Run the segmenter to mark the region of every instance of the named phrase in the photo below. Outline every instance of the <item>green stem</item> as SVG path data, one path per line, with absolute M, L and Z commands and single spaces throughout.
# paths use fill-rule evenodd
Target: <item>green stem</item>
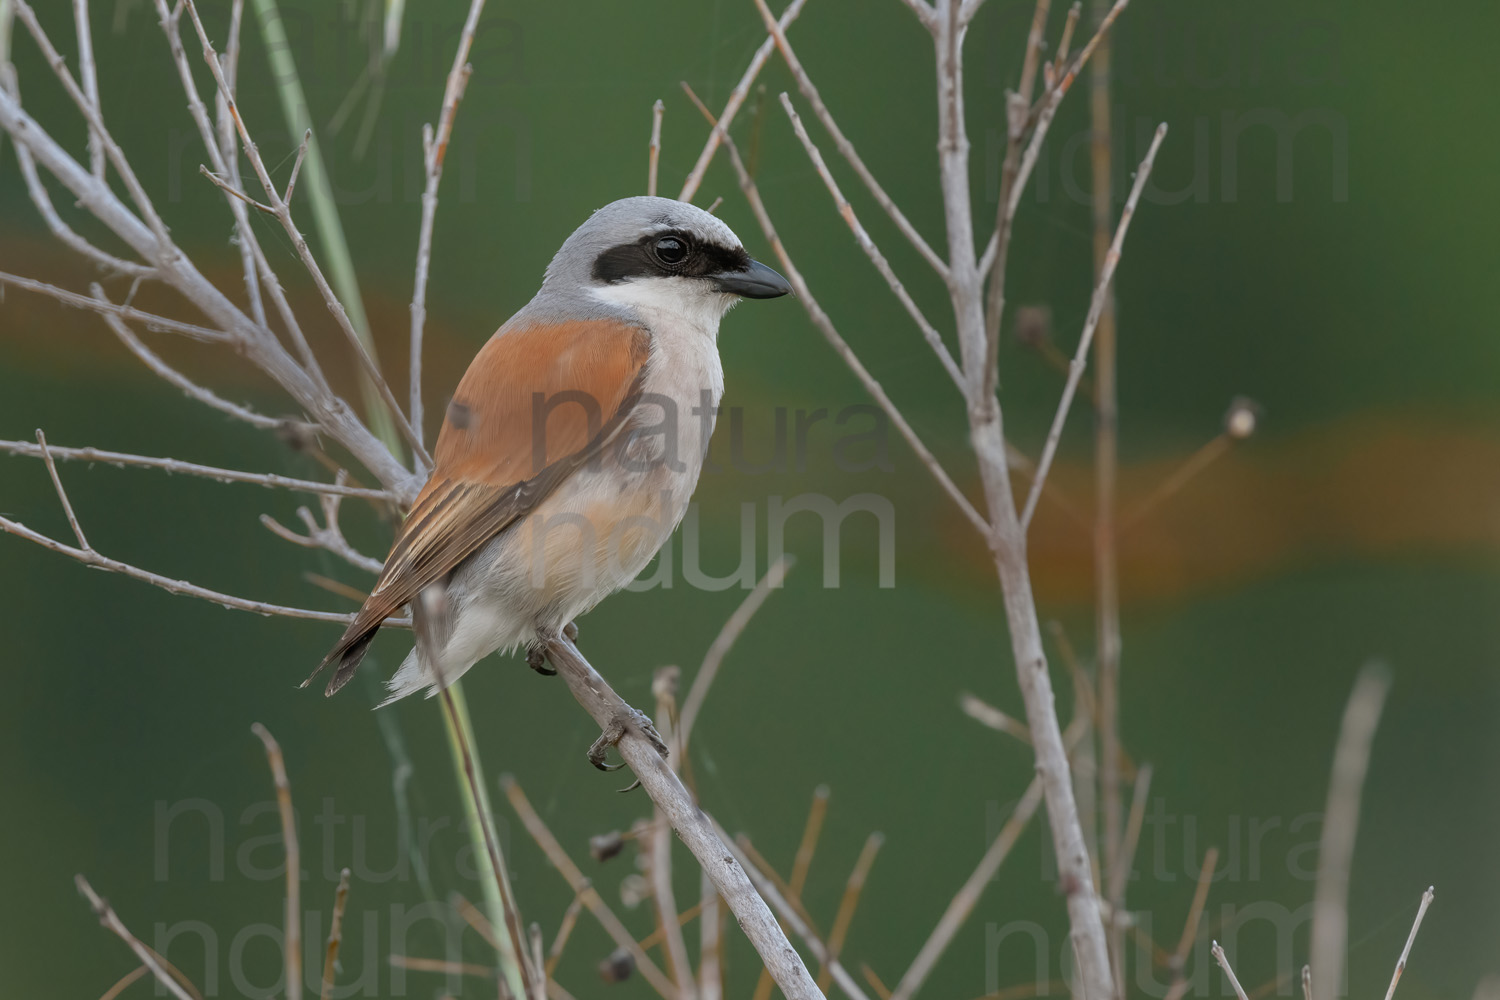
M 324 259 L 334 289 L 363 345 L 378 365 L 378 359 L 351 256 L 315 131 L 309 142 L 299 190 L 307 190 Z M 284 119 L 295 144 L 297 138 L 312 131 L 311 116 L 292 53 L 275 0 L 251 0 L 267 50 Z M 373 432 L 402 461 L 404 452 L 390 414 L 371 380 L 362 371 L 360 380 L 362 400 Z
M 456 680 L 450 687 L 456 721 L 443 713 L 488 916 L 499 943 L 500 965 L 514 997 L 526 997 L 519 959 L 508 937 L 503 893 L 513 899 L 502 855 L 498 874 L 493 870 L 484 827 L 495 828 L 462 686 Z M 328 174 L 314 132 L 308 144 L 299 190 L 307 190 L 323 255 L 334 289 L 372 360 L 377 357 L 351 256 Z M 294 137 L 312 132 L 310 112 L 275 0 L 251 0 L 265 42 L 282 111 L 290 134 Z M 361 371 L 361 392 L 372 431 L 399 460 L 404 460 L 404 449 L 393 422 L 371 380 Z M 476 780 L 471 788 L 464 771 L 464 745 L 468 746 Z

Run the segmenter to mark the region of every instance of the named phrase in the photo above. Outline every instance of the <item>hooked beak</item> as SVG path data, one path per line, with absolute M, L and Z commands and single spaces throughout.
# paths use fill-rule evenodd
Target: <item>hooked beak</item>
M 792 287 L 782 275 L 753 259 L 746 270 L 721 272 L 710 276 L 718 290 L 752 299 L 766 299 L 780 297 L 792 291 Z

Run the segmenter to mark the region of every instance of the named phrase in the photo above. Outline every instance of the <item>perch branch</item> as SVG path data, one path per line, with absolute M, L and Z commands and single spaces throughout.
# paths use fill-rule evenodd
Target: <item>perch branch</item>
M 617 748 L 654 803 L 659 807 L 716 886 L 788 1000 L 819 1000 L 822 996 L 803 963 L 752 884 L 742 865 L 726 854 L 726 846 L 656 748 L 632 726 L 627 726 Z M 619 726 L 622 720 L 636 718 L 632 710 L 582 656 L 572 642 L 560 636 L 549 643 L 548 654 L 553 666 L 564 676 L 575 697 L 603 730 Z

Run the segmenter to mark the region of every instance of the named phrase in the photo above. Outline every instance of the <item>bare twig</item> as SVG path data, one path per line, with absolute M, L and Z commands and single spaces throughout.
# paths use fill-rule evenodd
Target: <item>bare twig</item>
M 827 813 L 829 790 L 825 784 L 815 788 L 802 835 L 794 859 L 790 879 L 785 885 L 787 899 L 806 913 L 801 898 Z M 770 997 L 773 984 L 768 970 L 761 969 L 751 1000 L 765 1000 Z M 747 841 L 741 841 L 753 862 L 760 860 Z M 818 987 L 826 992 L 827 986 L 820 972 Z M 768 865 L 757 865 L 775 878 Z
M 127 305 L 116 305 L 106 300 L 94 298 L 21 276 L 0 272 L 0 285 L 13 287 L 47 296 L 67 305 L 142 323 L 153 331 L 180 334 L 204 343 L 216 344 L 228 342 L 232 337 L 222 331 L 176 320 L 139 310 Z
M 93 106 L 102 113 L 88 4 L 88 0 L 73 0 L 74 16 L 79 53 L 80 75 L 84 93 Z M 88 144 L 91 170 L 96 178 L 103 180 L 106 164 L 103 149 L 98 135 L 91 133 Z
M 582 896 L 576 893 L 564 913 L 558 932 L 554 937 L 544 968 L 546 976 L 550 979 L 577 924 L 578 918 L 584 905 Z
M 642 976 L 659 995 L 670 1000 L 676 996 L 676 989 L 672 982 L 639 946 L 635 938 L 608 906 L 589 880 L 572 860 L 531 804 L 514 778 L 509 775 L 500 775 L 499 784 L 523 825 L 557 871 L 571 887 L 578 901 L 591 913 L 617 946 L 628 952 Z
M 838 961 L 848 934 L 858 903 L 876 856 L 884 840 L 882 833 L 874 832 L 869 835 L 848 878 L 827 942 L 828 960 L 819 971 L 818 982 L 819 988 L 826 991 L 832 980 L 832 973 L 828 963 Z
M 764 0 L 754 0 L 767 28 L 773 36 L 777 46 L 792 73 L 800 91 L 834 142 L 841 155 L 847 160 L 875 199 L 911 244 L 945 280 L 949 267 L 920 234 L 878 182 L 865 164 L 852 143 L 840 130 L 816 87 L 788 42 L 785 32 L 777 22 Z
M 202 47 L 204 57 L 233 117 L 246 156 L 260 181 L 274 214 L 291 240 L 299 256 L 354 353 L 366 378 L 370 381 L 401 434 L 422 462 L 430 467 L 431 460 L 419 435 L 414 430 L 352 322 L 345 308 L 333 291 L 291 215 L 289 207 L 280 195 L 263 162 L 232 96 L 220 62 L 204 28 L 193 0 L 183 0 Z
M 1163 122 L 1158 128 L 1151 144 L 1137 171 L 1135 182 L 1125 204 L 1094 293 L 1061 399 L 1040 458 L 1036 477 L 1029 492 L 1020 517 L 1021 529 L 1028 527 L 1057 449 L 1063 427 L 1080 379 L 1084 371 L 1089 350 L 1136 206 L 1154 165 L 1155 157 L 1167 132 L 1167 125 Z
M 199 385 L 168 365 L 138 337 L 119 316 L 111 313 L 103 313 L 102 318 L 123 345 L 154 373 L 193 399 L 221 412 L 261 429 L 280 429 L 301 422 L 265 416 L 247 407 L 224 399 L 205 387 Z M 106 301 L 101 287 L 96 284 L 90 287 L 95 299 Z
M 1211 885 L 1218 858 L 1218 848 L 1210 847 L 1205 854 L 1201 867 L 1194 894 L 1184 925 L 1183 932 L 1176 947 L 1169 960 L 1169 966 L 1180 976 L 1195 938 Z
M 1313 1000 L 1335 1000 L 1342 980 L 1346 956 L 1348 887 L 1364 782 L 1373 741 L 1390 684 L 1389 673 L 1382 664 L 1371 663 L 1361 669 L 1344 712 L 1335 753 L 1320 842 L 1311 936 L 1310 965 L 1317 971 L 1313 984 Z
M 320 993 L 320 1000 L 328 1000 L 334 985 L 338 957 L 342 941 L 342 922 L 347 904 L 350 882 L 350 869 L 344 868 L 341 872 L 336 891 L 330 925 L 330 930 L 326 945 Z
M 263 725 L 257 722 L 250 727 L 264 746 L 274 783 L 280 819 L 285 858 L 285 915 L 283 945 L 285 968 L 284 984 L 288 1000 L 300 1000 L 302 989 L 302 962 L 300 888 L 301 873 L 300 853 L 290 789 L 282 752 L 277 742 Z
M 63 486 L 51 452 L 48 447 L 44 432 L 40 429 L 36 429 L 37 444 L 55 490 L 80 549 L 86 551 L 92 551 Z
M 779 589 L 795 563 L 795 556 L 784 555 L 769 567 L 766 573 L 726 622 L 709 648 L 697 672 L 681 707 L 674 745 L 674 752 L 679 759 L 685 758 L 691 731 L 726 655 L 773 590 Z
M 50 452 L 54 459 L 95 462 L 122 467 L 155 468 L 169 473 L 205 478 L 224 483 L 238 482 L 330 496 L 353 497 L 378 502 L 390 502 L 391 494 L 381 490 L 345 485 L 342 479 L 332 484 L 286 477 L 271 473 L 254 473 L 201 465 L 170 458 L 151 457 L 87 447 L 81 448 L 50 446 Z M 42 458 L 42 448 L 32 442 L 0 440 L 0 453 Z
M 701 871 L 700 876 L 699 954 L 698 987 L 700 1000 L 723 1000 L 724 993 L 722 956 L 724 923 L 720 898 L 706 871 Z
M 806 945 L 816 959 L 825 963 L 832 972 L 834 980 L 851 1000 L 868 1000 L 867 996 L 851 975 L 836 958 L 829 955 L 827 948 L 798 907 L 789 901 L 770 875 L 754 867 L 741 844 L 731 841 L 717 821 L 712 821 L 714 830 L 753 884 L 780 918 Z
M 126 989 L 151 971 L 146 965 L 139 965 L 116 981 L 105 993 L 101 995 L 100 1000 L 114 1000 Z
M 1038 777 L 1032 780 L 1010 816 L 974 870 L 945 910 L 933 931 L 892 993 L 892 1000 L 910 1000 L 920 988 L 962 925 L 966 922 L 986 887 L 1043 801 L 1044 789 L 1042 779 Z
M 647 196 L 657 196 L 658 178 L 658 172 L 661 144 L 661 131 L 664 112 L 664 102 L 659 99 L 654 102 L 652 112 L 652 123 L 648 148 L 648 165 Z
M 300 546 L 326 550 L 360 569 L 377 574 L 383 569 L 384 562 L 359 552 L 345 538 L 339 525 L 340 497 L 324 495 L 320 500 L 324 521 L 321 526 L 307 507 L 299 507 L 297 513 L 307 530 L 307 535 L 301 535 L 283 526 L 268 515 L 262 515 L 261 520 L 266 527 L 281 538 Z M 343 485 L 345 475 L 341 470 L 336 484 Z
M 652 898 L 669 970 L 677 986 L 679 1000 L 693 1000 L 696 984 L 689 959 L 672 881 L 672 833 L 660 806 L 654 806 L 653 824 L 643 850 L 650 882 Z M 666 745 L 672 746 L 674 737 L 673 719 L 676 714 L 676 693 L 681 671 L 677 666 L 664 666 L 656 671 L 652 687 L 656 697 L 656 727 Z
M 425 127 L 423 134 L 425 180 L 412 304 L 409 361 L 409 406 L 410 422 L 420 437 L 423 432 L 424 417 L 421 384 L 423 337 L 426 314 L 426 288 L 430 267 L 432 236 L 438 198 L 437 194 L 458 105 L 464 93 L 471 71 L 467 62 L 484 0 L 472 0 L 459 40 L 447 80 L 437 128 Z
M 1406 966 L 1411 949 L 1426 912 L 1433 901 L 1435 895 L 1433 886 L 1429 886 L 1422 896 L 1417 914 L 1396 966 L 1384 1000 L 1392 1000 L 1395 991 Z
M 1029 728 L 1019 720 L 970 693 L 965 693 L 960 696 L 960 708 L 965 714 L 991 729 L 1005 733 L 1028 745 L 1032 742 Z
M 924 0 L 902 0 L 903 4 L 913 13 L 924 26 L 930 28 L 936 15 L 933 7 Z
M 156 953 L 133 935 L 105 900 L 98 896 L 85 877 L 80 874 L 75 877 L 75 885 L 88 902 L 102 925 L 114 933 L 127 945 L 141 963 L 163 987 L 180 1000 L 195 1000 L 192 994 L 188 991 L 171 976 Z
M 21 537 L 42 547 L 92 567 L 128 576 L 151 584 L 171 593 L 203 599 L 229 609 L 248 611 L 256 614 L 314 620 L 347 625 L 354 618 L 353 614 L 319 611 L 278 605 L 242 598 L 166 577 L 102 555 L 95 550 L 74 548 L 35 531 L 16 521 L 0 517 L 0 531 Z M 382 627 L 410 627 L 410 618 L 387 618 Z
M 727 859 L 724 844 L 673 771 L 661 757 L 656 747 L 633 726 L 626 726 L 617 747 L 620 754 L 712 880 L 788 1000 L 812 1000 L 823 997 L 796 951 L 792 948 L 740 864 Z M 603 729 L 620 729 L 622 721 L 638 717 L 582 656 L 570 640 L 558 636 L 547 647 L 552 665 L 564 676 L 574 696 Z
M 792 262 L 774 227 L 757 188 L 732 140 L 725 136 L 725 144 L 739 178 L 740 184 L 765 235 L 802 304 L 815 325 L 891 421 L 924 465 L 975 528 L 987 539 L 991 534 L 989 525 L 954 482 L 936 458 L 921 440 L 880 384 L 865 368 L 817 302 L 801 273 Z
M 676 199 L 687 203 L 693 200 L 709 165 L 723 138 L 743 104 L 755 80 L 776 47 L 775 37 L 769 35 L 754 54 L 744 74 L 731 93 L 722 112 L 718 117 L 698 158 Z M 798 17 L 807 0 L 792 0 L 777 23 L 783 34 Z
M 961 392 L 965 386 L 963 375 L 939 333 L 922 313 L 892 268 L 859 221 L 852 206 L 839 188 L 820 152 L 809 136 L 788 95 L 784 91 L 779 97 L 797 136 L 834 200 L 839 213 L 853 233 L 857 244 L 875 266 L 918 327 Z
M 1125 895 L 1143 823 L 1153 769 L 1146 763 L 1137 770 L 1128 822 L 1124 830 L 1119 851 L 1119 862 L 1114 871 L 1109 873 L 1108 892 L 1107 898 L 1113 912 L 1117 917 L 1122 914 Z
M 1214 941 L 1211 948 L 1211 952 L 1228 979 L 1236 995 L 1239 1000 L 1248 1000 L 1246 993 L 1231 968 L 1223 949 L 1218 942 Z

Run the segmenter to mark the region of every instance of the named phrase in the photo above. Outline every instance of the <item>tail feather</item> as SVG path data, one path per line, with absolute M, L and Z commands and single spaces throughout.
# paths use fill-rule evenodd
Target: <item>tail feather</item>
M 351 625 L 350 631 L 345 634 L 325 658 L 317 666 L 301 686 L 306 688 L 326 667 L 336 663 L 334 672 L 325 690 L 325 696 L 332 696 L 350 681 L 379 630 L 378 626 L 358 633 Z

